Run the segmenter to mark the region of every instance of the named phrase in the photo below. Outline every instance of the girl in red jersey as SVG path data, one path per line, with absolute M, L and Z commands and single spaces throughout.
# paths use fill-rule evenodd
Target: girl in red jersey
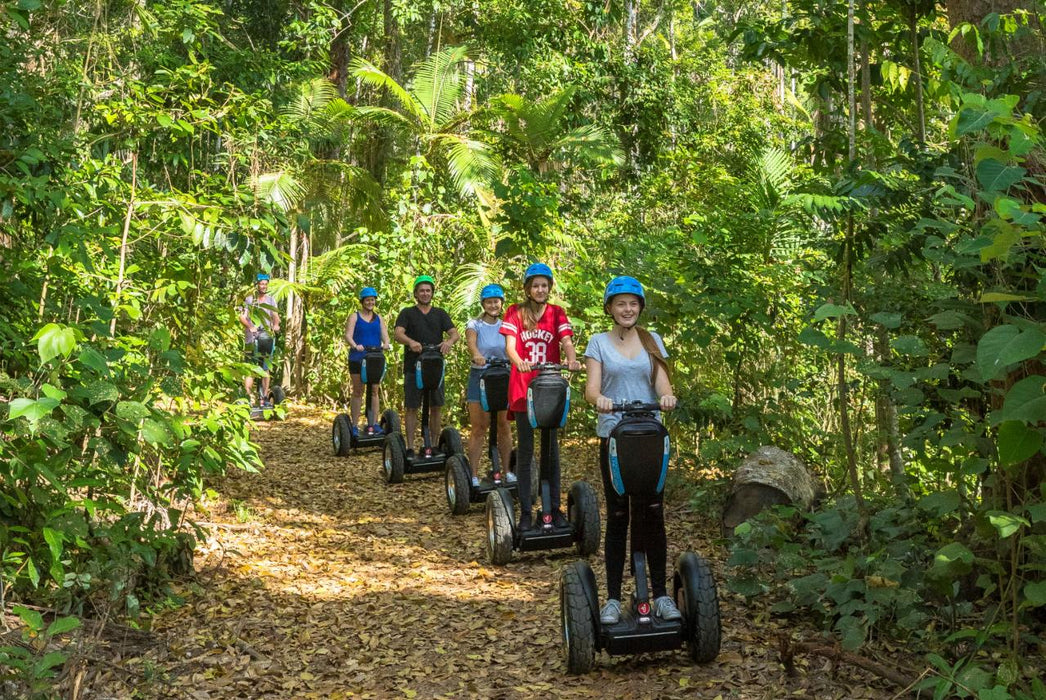
M 516 418 L 517 432 L 517 461 L 518 493 L 521 510 L 519 530 L 530 530 L 533 524 L 531 482 L 531 472 L 534 449 L 534 432 L 527 415 L 526 399 L 527 389 L 532 378 L 531 364 L 546 362 L 561 363 L 561 353 L 570 369 L 575 371 L 580 369 L 572 339 L 573 333 L 569 320 L 561 307 L 547 302 L 554 281 L 551 269 L 543 263 L 534 263 L 527 268 L 524 278 L 525 301 L 509 307 L 499 332 L 506 337 L 506 353 L 512 365 L 509 389 L 509 410 Z M 553 468 L 552 483 L 557 486 L 552 491 L 550 509 L 553 514 L 553 522 L 558 527 L 567 526 L 567 521 L 561 509 L 561 495 L 558 488 L 560 481 L 558 462 Z

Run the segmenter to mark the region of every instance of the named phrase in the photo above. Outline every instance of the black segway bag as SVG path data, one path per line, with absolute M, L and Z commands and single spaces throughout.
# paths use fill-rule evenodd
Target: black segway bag
M 662 423 L 652 416 L 626 416 L 611 430 L 608 447 L 611 479 L 616 494 L 643 497 L 655 497 L 663 491 L 668 468 L 670 444 L 668 432 Z
M 563 428 L 566 423 L 570 399 L 570 387 L 566 379 L 559 372 L 540 374 L 531 381 L 527 393 L 527 406 L 529 422 L 533 428 Z
M 259 355 L 264 357 L 272 355 L 274 350 L 274 340 L 273 336 L 264 330 L 259 330 L 255 336 L 255 352 Z
M 381 382 L 385 374 L 386 368 L 386 363 L 384 354 L 379 352 L 367 352 L 361 360 L 361 382 L 365 384 L 377 384 Z
M 493 366 L 485 369 L 480 378 L 480 401 L 482 409 L 487 412 L 496 411 L 507 411 L 509 403 L 508 396 L 510 372 L 509 367 L 499 366 Z
M 438 352 L 433 350 L 426 350 L 418 357 L 415 367 L 416 386 L 420 390 L 437 390 L 443 383 L 445 363 L 443 356 Z

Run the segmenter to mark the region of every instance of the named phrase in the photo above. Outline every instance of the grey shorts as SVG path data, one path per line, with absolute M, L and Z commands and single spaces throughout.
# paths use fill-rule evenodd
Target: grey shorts
M 422 391 L 417 388 L 416 376 L 413 370 L 408 373 L 404 373 L 404 404 L 407 409 L 417 409 L 422 407 Z M 440 407 L 444 405 L 444 385 L 442 382 L 439 388 L 433 391 L 430 400 L 430 407 Z

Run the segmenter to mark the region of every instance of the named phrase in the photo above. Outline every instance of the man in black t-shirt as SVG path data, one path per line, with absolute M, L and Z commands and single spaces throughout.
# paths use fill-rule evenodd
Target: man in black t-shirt
M 439 344 L 441 351 L 445 356 L 460 337 L 449 315 L 443 309 L 432 306 L 432 299 L 434 292 L 434 279 L 427 275 L 421 275 L 415 279 L 413 294 L 417 305 L 401 310 L 395 322 L 394 339 L 404 345 L 404 385 L 405 405 L 404 428 L 408 455 L 413 453 L 418 409 L 421 405 L 421 392 L 417 387 L 415 376 L 415 365 L 423 345 Z M 441 427 L 441 408 L 444 403 L 443 385 L 432 393 L 429 418 L 430 435 L 434 441 L 438 439 Z

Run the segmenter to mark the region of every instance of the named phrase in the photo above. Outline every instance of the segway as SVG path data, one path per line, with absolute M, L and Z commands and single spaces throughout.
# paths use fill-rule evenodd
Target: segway
M 271 376 L 271 370 L 265 366 L 264 360 L 273 358 L 275 347 L 275 339 L 269 332 L 259 329 L 253 342 L 255 361 L 263 368 L 270 372 L 270 389 L 267 395 L 263 390 L 261 378 L 257 378 L 256 384 L 257 404 L 251 407 L 251 419 L 259 419 L 281 417 L 274 409 L 285 401 L 285 393 L 283 387 L 275 383 L 275 378 Z
M 442 430 L 437 444 L 433 444 L 429 430 L 429 418 L 431 395 L 443 384 L 445 361 L 438 345 L 424 345 L 415 365 L 415 381 L 422 394 L 421 420 L 422 448 L 417 454 L 408 455 L 404 438 L 400 430 L 399 416 L 392 409 L 385 414 L 388 427 L 384 442 L 383 463 L 386 482 L 390 484 L 401 483 L 405 474 L 425 473 L 444 470 L 446 461 L 452 456 L 463 453 L 460 435 L 454 427 L 447 427 Z
M 462 515 L 468 512 L 470 504 L 483 502 L 494 489 L 502 486 L 515 492 L 517 484 L 508 482 L 500 458 L 498 447 L 498 412 L 509 410 L 508 392 L 510 372 L 508 361 L 500 358 L 488 358 L 480 379 L 480 406 L 489 414 L 488 445 L 488 454 L 490 462 L 490 471 L 480 481 L 479 486 L 473 486 L 471 479 L 471 466 L 465 453 L 455 454 L 446 460 L 445 485 L 447 501 L 452 515 Z
M 486 545 L 488 561 L 501 566 L 509 561 L 514 550 L 521 552 L 574 547 L 579 555 L 586 556 L 596 553 L 599 545 L 600 523 L 598 500 L 592 487 L 584 481 L 577 481 L 571 486 L 568 497 L 567 526 L 556 527 L 551 508 L 552 489 L 560 489 L 560 483 L 551 483 L 552 466 L 559 462 L 558 430 L 565 427 L 570 403 L 570 386 L 561 373 L 568 366 L 552 363 L 537 363 L 530 366 L 539 374 L 532 380 L 527 393 L 527 410 L 531 427 L 540 430 L 539 490 L 541 501 L 541 513 L 533 528 L 519 532 L 514 514 L 514 502 L 510 490 L 501 486 L 488 494 L 486 505 L 488 535 Z
M 564 653 L 568 671 L 575 674 L 588 672 L 593 666 L 596 652 L 602 649 L 613 655 L 674 650 L 686 645 L 691 659 L 698 664 L 715 660 L 720 648 L 721 628 L 716 582 L 707 561 L 693 552 L 684 552 L 677 559 L 673 582 L 673 596 L 682 615 L 682 620 L 663 620 L 652 613 L 647 575 L 646 551 L 636 551 L 637 541 L 632 538 L 632 566 L 636 586 L 629 605 L 623 605 L 619 622 L 609 625 L 601 624 L 596 579 L 592 569 L 586 561 L 573 562 L 564 568 L 560 588 L 560 602 Z M 667 431 L 654 415 L 659 404 L 633 402 L 626 404 L 614 404 L 613 410 L 624 414 L 621 421 L 611 432 L 609 446 L 611 481 L 618 494 L 634 496 L 630 517 L 633 528 L 645 516 L 644 497 L 654 497 L 663 490 L 669 458 L 669 439 Z
M 386 373 L 386 362 L 383 348 L 379 346 L 365 346 L 365 356 L 361 360 L 361 382 L 366 385 L 364 400 L 365 408 L 366 427 L 361 431 L 355 430 L 350 415 L 341 412 L 335 417 L 332 427 L 332 443 L 333 451 L 336 456 L 349 456 L 355 448 L 383 447 L 385 440 L 385 434 L 393 430 L 399 430 L 398 415 L 393 410 L 386 410 L 379 419 L 372 413 L 373 397 Z

